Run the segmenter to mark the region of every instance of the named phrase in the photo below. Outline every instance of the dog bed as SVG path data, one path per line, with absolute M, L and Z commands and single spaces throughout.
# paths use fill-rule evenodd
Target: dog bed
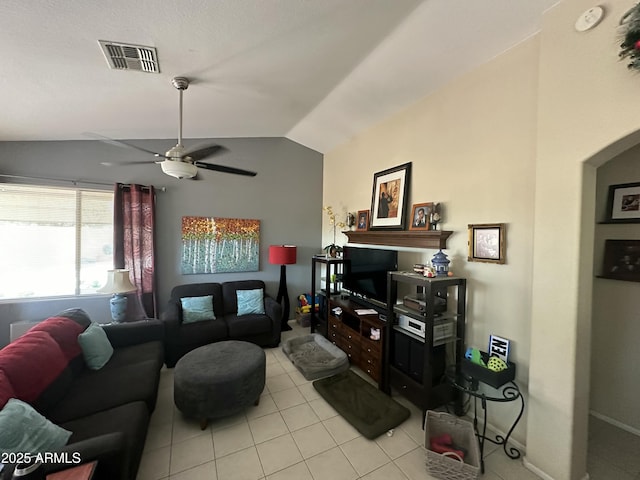
M 298 337 L 291 338 L 283 343 L 282 350 L 307 380 L 314 380 L 324 377 L 331 376 L 349 369 L 349 362 L 346 353 L 330 342 L 320 334 L 309 334 Z

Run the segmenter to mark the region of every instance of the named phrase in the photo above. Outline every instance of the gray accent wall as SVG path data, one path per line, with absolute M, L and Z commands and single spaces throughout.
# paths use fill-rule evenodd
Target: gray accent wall
M 293 319 L 297 295 L 310 289 L 311 256 L 321 251 L 322 193 L 323 155 L 284 138 L 235 138 L 207 140 L 184 140 L 186 146 L 215 141 L 230 151 L 205 161 L 256 171 L 257 177 L 247 177 L 202 170 L 198 180 L 178 180 L 162 173 L 159 165 L 153 163 L 154 158 L 142 152 L 91 140 L 77 141 L 0 142 L 0 174 L 45 178 L 42 183 L 51 185 L 70 186 L 69 182 L 58 182 L 54 179 L 75 180 L 82 187 L 109 189 L 116 182 L 144 184 L 167 190 L 157 192 L 157 273 L 159 310 L 163 311 L 172 288 L 179 284 L 256 278 L 266 282 L 268 295 L 276 296 L 281 268 L 268 262 L 268 250 L 270 244 L 292 244 L 298 247 L 298 264 L 287 266 L 287 281 Z M 207 216 L 257 219 L 261 221 L 259 271 L 228 274 L 184 275 L 180 272 L 181 238 L 180 240 L 181 216 Z M 38 321 L 65 308 L 80 306 L 86 309 L 95 321 L 109 322 L 108 295 L 78 298 L 8 301 L 0 301 L 0 347 L 9 342 L 9 323 L 21 321 Z M 134 144 L 153 151 L 164 152 L 175 144 L 175 140 L 130 140 Z M 100 162 L 129 162 L 149 159 L 149 165 L 102 166 Z M 95 185 L 86 182 L 97 182 L 105 185 Z M 0 182 L 8 180 L 0 176 Z M 34 183 L 24 179 L 23 183 Z

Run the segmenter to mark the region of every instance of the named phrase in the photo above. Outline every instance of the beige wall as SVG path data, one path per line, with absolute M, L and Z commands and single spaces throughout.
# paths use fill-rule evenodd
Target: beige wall
M 468 278 L 468 318 L 467 345 L 485 349 L 491 332 L 513 340 L 513 359 L 517 364 L 517 381 L 526 389 L 528 381 L 530 317 L 531 269 L 533 254 L 533 208 L 538 42 L 532 39 L 487 65 L 449 85 L 437 94 L 429 97 L 325 156 L 323 199 L 325 203 L 351 211 L 370 208 L 373 173 L 407 162 L 413 162 L 409 204 L 431 201 L 444 202 L 443 229 L 453 231 L 446 252 L 452 262 L 449 268 L 459 275 Z M 471 223 L 490 223 L 503 222 L 507 224 L 507 264 L 501 265 L 467 262 L 467 225 Z M 506 433 L 517 414 L 515 404 L 492 406 L 491 422 Z M 415 261 L 431 259 L 436 250 L 426 250 L 419 253 L 401 254 L 401 267 L 406 268 Z M 514 434 L 516 440 L 524 444 L 526 422 L 521 422 Z M 330 229 L 325 225 L 325 244 L 330 242 Z
M 589 376 L 593 271 L 593 241 L 595 217 L 595 168 L 635 142 L 633 134 L 640 124 L 635 103 L 628 100 L 637 95 L 638 75 L 629 72 L 618 58 L 618 21 L 631 5 L 623 1 L 605 7 L 607 15 L 598 27 L 588 32 L 578 33 L 572 28 L 579 15 L 593 5 L 585 0 L 565 0 L 545 15 L 541 35 L 537 141 L 531 355 L 527 444 L 527 461 L 554 479 L 579 479 L 584 477 L 586 466 L 587 425 L 589 402 Z
M 370 207 L 372 173 L 409 161 L 414 162 L 411 202 L 442 201 L 446 207 L 444 228 L 454 231 L 448 251 L 453 260 L 452 269 L 470 280 L 468 344 L 483 344 L 489 332 L 512 338 L 518 367 L 517 381 L 527 390 L 527 416 L 516 432 L 515 439 L 527 444 L 525 464 L 545 478 L 575 480 L 585 478 L 589 390 L 596 176 L 596 167 L 638 142 L 640 122 L 637 105 L 640 78 L 618 60 L 618 21 L 631 4 L 619 1 L 604 5 L 607 14 L 598 28 L 578 34 L 573 27 L 577 17 L 594 4 L 585 0 L 565 0 L 546 13 L 540 34 L 459 80 L 326 155 L 323 201 L 352 211 Z M 503 266 L 466 263 L 466 225 L 483 222 L 507 222 L 507 264 Z M 329 237 L 325 221 L 325 244 Z M 422 253 L 426 260 L 433 252 Z

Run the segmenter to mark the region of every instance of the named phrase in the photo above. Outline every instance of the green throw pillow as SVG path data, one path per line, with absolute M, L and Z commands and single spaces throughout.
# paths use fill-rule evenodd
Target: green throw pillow
M 78 341 L 81 347 L 85 361 L 88 367 L 93 370 L 99 370 L 109 361 L 114 351 L 105 332 L 101 326 L 94 322 L 89 325 L 85 331 L 78 336 Z
M 205 320 L 211 320 L 216 319 L 213 309 L 213 295 L 206 295 L 208 296 L 192 297 L 184 297 L 180 299 L 182 307 L 182 323 L 192 323 Z
M 237 314 L 239 316 L 251 314 L 265 314 L 264 303 L 264 296 L 263 289 L 256 289 L 252 290 L 236 290 L 238 311 Z
M 66 445 L 72 433 L 52 423 L 34 409 L 28 404 L 12 397 L 0 412 L 0 452 L 19 452 L 38 453 L 58 450 Z

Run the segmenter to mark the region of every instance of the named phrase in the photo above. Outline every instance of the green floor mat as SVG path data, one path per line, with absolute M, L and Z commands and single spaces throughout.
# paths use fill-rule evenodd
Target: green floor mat
M 410 416 L 409 410 L 359 376 L 350 369 L 339 374 L 314 381 L 313 386 L 326 401 L 365 437 L 369 439 L 374 439 L 400 424 Z

